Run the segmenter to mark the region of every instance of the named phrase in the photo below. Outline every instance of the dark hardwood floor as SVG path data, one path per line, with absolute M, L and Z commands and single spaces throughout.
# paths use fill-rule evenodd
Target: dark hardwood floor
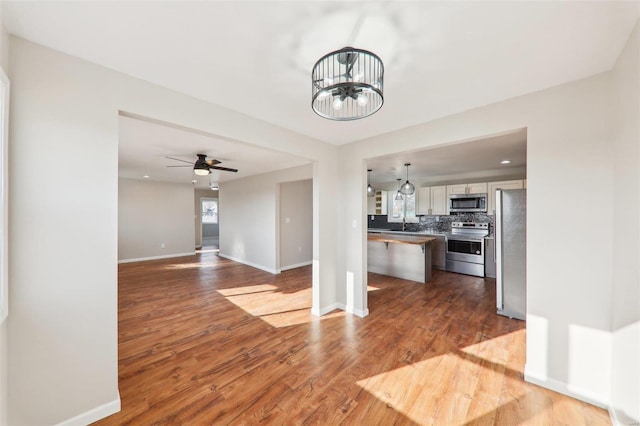
M 495 315 L 495 281 L 434 270 L 434 280 L 426 285 L 369 273 L 369 317 L 361 318 L 337 311 L 321 318 L 311 317 L 311 267 L 305 267 L 274 275 L 221 258 L 210 252 L 188 257 L 119 265 L 119 385 L 123 411 L 95 424 L 100 425 L 246 425 L 257 424 L 296 425 L 300 424 L 343 425 L 472 425 L 592 425 L 609 424 L 607 411 L 524 382 L 525 323 Z

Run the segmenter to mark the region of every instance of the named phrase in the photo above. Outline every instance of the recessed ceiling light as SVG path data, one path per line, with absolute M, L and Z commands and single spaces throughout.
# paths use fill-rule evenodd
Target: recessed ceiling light
M 145 175 L 142 177 L 148 179 L 150 176 L 149 175 Z
M 503 160 L 502 159 L 501 164 L 509 164 L 512 162 L 509 160 Z

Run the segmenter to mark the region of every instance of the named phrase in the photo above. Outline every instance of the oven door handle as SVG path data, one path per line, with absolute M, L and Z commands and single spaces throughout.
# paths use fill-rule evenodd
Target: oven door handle
M 446 237 L 447 241 L 455 241 L 474 242 L 481 242 L 485 239 L 483 238 L 474 238 L 454 237 L 448 237 L 449 236 Z

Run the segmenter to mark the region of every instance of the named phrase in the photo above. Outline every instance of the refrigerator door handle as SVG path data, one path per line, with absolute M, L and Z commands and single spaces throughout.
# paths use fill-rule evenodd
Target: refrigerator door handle
M 497 189 L 495 197 L 496 202 L 495 219 L 495 250 L 496 272 L 496 306 L 498 311 L 503 310 L 503 285 L 502 262 L 502 222 L 503 218 L 502 211 L 502 191 Z

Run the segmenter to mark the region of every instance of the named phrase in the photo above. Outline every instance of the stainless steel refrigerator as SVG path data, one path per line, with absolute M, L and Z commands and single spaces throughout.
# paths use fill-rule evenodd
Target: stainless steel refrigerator
M 524 320 L 526 315 L 526 189 L 516 189 L 512 190 L 496 190 L 495 236 L 496 252 L 496 279 L 497 313 L 509 317 Z

